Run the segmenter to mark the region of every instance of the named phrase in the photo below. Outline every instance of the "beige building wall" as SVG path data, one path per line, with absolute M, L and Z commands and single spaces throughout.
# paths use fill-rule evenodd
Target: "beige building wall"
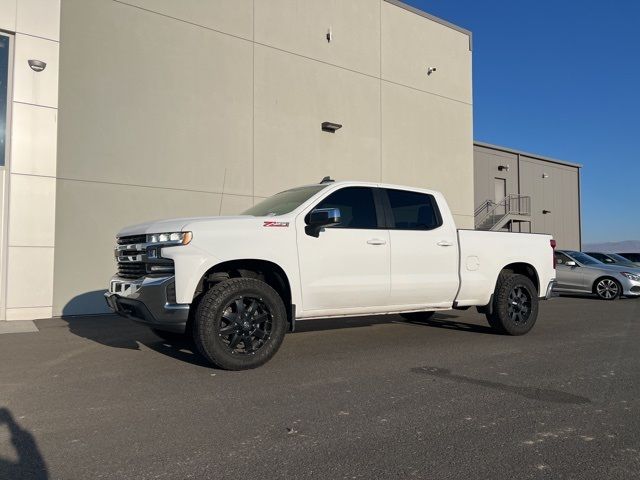
M 115 232 L 124 225 L 162 217 L 238 213 L 260 199 L 288 187 L 319 181 L 325 174 L 337 179 L 372 180 L 436 188 L 447 195 L 460 228 L 473 226 L 473 162 L 470 34 L 387 0 L 255 0 L 176 1 L 167 0 L 63 0 L 61 13 L 60 104 L 56 190 L 55 259 L 53 315 L 105 312 L 102 294 L 115 268 L 113 253 Z M 343 127 L 334 134 L 321 131 L 322 121 L 341 123 Z
M 60 0 L 1 0 L 0 5 L 0 28 L 13 34 L 13 73 L 8 134 L 10 143 L 8 161 L 2 172 L 3 214 L 3 255 L 1 260 L 3 277 L 0 283 L 3 302 L 0 309 L 0 319 L 15 320 L 51 317 L 52 311 L 54 267 L 57 133 L 58 107 L 58 65 Z M 39 60 L 46 63 L 45 69 L 39 73 L 30 68 L 28 60 Z

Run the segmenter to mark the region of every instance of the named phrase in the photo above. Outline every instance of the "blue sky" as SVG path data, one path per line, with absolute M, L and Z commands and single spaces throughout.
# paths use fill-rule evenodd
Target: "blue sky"
M 470 30 L 473 34 L 474 136 L 476 140 L 497 144 L 583 164 L 582 188 L 583 243 L 640 239 L 640 32 L 640 0 L 597 1 L 503 0 L 404 0 L 409 4 Z

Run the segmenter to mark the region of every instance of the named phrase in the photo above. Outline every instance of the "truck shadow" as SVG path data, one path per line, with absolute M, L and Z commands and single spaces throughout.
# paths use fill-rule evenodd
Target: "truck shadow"
M 14 461 L 0 456 L 0 478 L 4 479 L 19 480 L 23 479 L 36 480 L 45 480 L 49 478 L 46 464 L 42 455 L 32 434 L 28 431 L 24 429 L 17 423 L 8 409 L 4 407 L 0 407 L 0 428 L 7 428 L 10 435 L 10 442 L 14 449 L 18 461 Z
M 92 291 L 75 297 L 64 307 L 61 319 L 66 322 L 70 333 L 108 347 L 135 350 L 140 350 L 141 344 L 159 353 L 197 366 L 210 367 L 208 363 L 199 355 L 190 339 L 169 341 L 158 337 L 148 328 L 132 321 L 112 314 L 96 315 L 82 315 L 82 312 L 95 311 L 97 300 L 103 301 L 103 291 Z M 398 315 L 379 315 L 306 320 L 296 322 L 295 334 L 367 327 L 386 324 L 396 324 L 444 329 L 464 332 L 486 334 L 497 334 L 490 327 L 476 324 L 458 321 L 458 316 L 451 313 L 437 313 L 431 319 L 422 321 L 408 320 Z

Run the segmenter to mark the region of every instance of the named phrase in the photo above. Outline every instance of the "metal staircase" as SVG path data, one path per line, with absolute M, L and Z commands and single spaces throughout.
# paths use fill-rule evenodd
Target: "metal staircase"
M 478 230 L 488 230 L 497 231 L 504 230 L 513 231 L 517 225 L 518 229 L 514 231 L 522 231 L 523 224 L 528 225 L 528 231 L 531 232 L 531 199 L 529 196 L 513 195 L 507 195 L 504 199 L 498 202 L 487 200 L 480 205 L 474 212 L 475 222 L 475 228 Z

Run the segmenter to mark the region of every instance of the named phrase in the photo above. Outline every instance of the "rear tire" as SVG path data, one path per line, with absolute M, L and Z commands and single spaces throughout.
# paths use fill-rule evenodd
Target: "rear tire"
M 491 313 L 486 314 L 489 325 L 495 330 L 501 333 L 514 336 L 526 334 L 532 329 L 537 319 L 538 311 L 538 292 L 530 279 L 524 275 L 502 272 L 498 278 L 497 284 L 494 292 L 492 309 Z
M 424 322 L 428 321 L 433 317 L 436 312 L 434 311 L 424 311 L 422 312 L 415 312 L 401 313 L 400 316 L 409 321 L 420 322 Z
M 600 299 L 609 301 L 614 300 L 621 296 L 622 292 L 622 288 L 620 284 L 615 280 L 611 278 L 606 277 L 597 280 L 594 284 L 593 289 L 594 292 Z
M 263 281 L 251 278 L 233 278 L 219 283 L 205 293 L 196 310 L 194 330 L 194 340 L 199 352 L 211 363 L 225 370 L 241 370 L 255 368 L 264 364 L 274 356 L 282 343 L 287 327 L 287 314 L 282 300 L 276 291 Z

